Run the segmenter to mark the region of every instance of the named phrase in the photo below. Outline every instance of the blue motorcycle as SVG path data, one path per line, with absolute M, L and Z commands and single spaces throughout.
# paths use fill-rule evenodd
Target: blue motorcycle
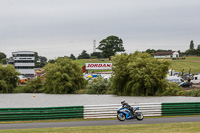
M 142 113 L 143 112 L 137 112 L 138 109 L 139 111 L 139 107 L 134 108 L 136 109 L 131 108 L 133 109 L 127 108 L 122 108 L 124 107 L 120 108 L 117 112 L 117 117 L 119 121 L 122 121 L 130 119 L 135 119 L 140 120 L 140 121 L 144 119 L 144 117 Z

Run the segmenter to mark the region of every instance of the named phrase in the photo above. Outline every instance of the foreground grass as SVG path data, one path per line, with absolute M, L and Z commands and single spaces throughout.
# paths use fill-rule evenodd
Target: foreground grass
M 121 132 L 132 133 L 170 133 L 168 132 L 175 133 L 200 133 L 200 122 L 189 122 L 185 123 L 176 123 L 158 124 L 143 124 L 125 125 L 107 126 L 97 126 L 79 127 L 72 127 L 54 128 L 47 128 L 29 129 L 18 129 L 4 130 L 0 130 L 0 133 L 36 133 L 41 132 L 39 133 L 46 132 L 51 132 L 58 133 L 62 132 L 71 133 L 114 133 L 118 132 L 123 133 Z

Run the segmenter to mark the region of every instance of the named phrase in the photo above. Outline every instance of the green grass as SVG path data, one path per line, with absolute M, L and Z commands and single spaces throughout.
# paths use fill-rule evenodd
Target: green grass
M 192 57 L 185 57 L 186 62 L 187 61 L 192 60 L 200 61 L 200 57 L 196 56 Z
M 183 68 L 184 69 L 184 73 L 189 73 L 190 68 L 191 69 L 191 73 L 195 74 L 200 73 L 200 66 L 199 68 L 200 64 L 200 57 L 185 57 L 185 60 L 172 60 L 166 59 L 167 60 L 170 64 L 169 70 L 170 69 L 174 69 L 176 73 L 177 72 L 182 72 Z M 161 59 L 164 61 L 165 59 Z
M 46 132 L 44 133 L 50 132 L 59 133 L 63 132 L 68 133 L 120 133 L 124 132 L 129 133 L 167 133 L 200 133 L 200 122 L 186 122 L 184 123 L 176 123 L 158 124 L 142 124 L 124 125 L 106 126 L 94 126 L 76 127 L 71 127 L 53 128 L 47 128 L 29 129 L 14 129 L 4 130 L 0 130 L 0 133 L 36 133 L 40 132 L 41 133 Z
M 190 68 L 191 69 L 191 73 L 199 73 L 200 72 L 200 68 L 199 65 L 200 67 L 200 62 L 194 62 L 186 61 L 174 60 L 172 61 L 168 61 L 171 63 L 170 68 L 175 70 L 177 72 L 182 72 L 183 68 L 184 69 L 184 73 L 189 73 Z

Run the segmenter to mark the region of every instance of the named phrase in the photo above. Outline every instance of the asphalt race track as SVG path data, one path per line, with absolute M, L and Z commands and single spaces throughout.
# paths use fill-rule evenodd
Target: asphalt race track
M 163 118 L 149 118 L 145 119 L 144 117 L 143 121 L 139 121 L 134 119 L 130 120 L 127 120 L 123 122 L 117 120 L 117 117 L 116 120 L 105 120 L 87 121 L 81 121 L 63 122 L 54 122 L 36 123 L 28 123 L 10 124 L 0 124 L 0 129 L 20 129 L 37 128 L 44 128 L 61 127 L 72 127 L 89 126 L 97 126 L 114 125 L 121 125 L 138 124 L 147 124 L 164 123 L 171 123 L 188 122 L 200 122 L 200 116 L 197 116 L 193 117 L 181 117 Z

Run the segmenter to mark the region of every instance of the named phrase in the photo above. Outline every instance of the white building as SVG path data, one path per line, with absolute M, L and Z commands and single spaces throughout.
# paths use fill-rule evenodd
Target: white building
M 174 58 L 179 57 L 179 53 L 176 51 L 170 51 L 166 52 L 157 52 L 154 54 L 154 58 Z
M 35 75 L 34 71 L 35 63 L 35 52 L 31 51 L 19 51 L 17 52 L 13 52 L 12 55 L 13 56 L 12 59 L 14 60 L 14 64 L 13 64 L 15 68 L 16 69 L 23 75 L 28 78 L 32 78 L 30 79 L 34 78 L 34 73 Z

